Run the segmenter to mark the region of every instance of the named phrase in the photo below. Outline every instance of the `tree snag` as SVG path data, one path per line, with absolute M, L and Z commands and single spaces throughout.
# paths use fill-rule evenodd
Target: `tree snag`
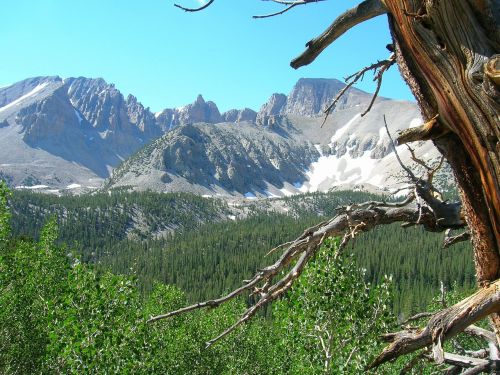
M 397 140 L 400 144 L 424 140 L 432 140 L 449 164 L 457 181 L 461 204 L 445 202 L 435 196 L 432 181 L 434 168 L 429 167 L 426 180 L 418 178 L 402 165 L 410 177 L 413 191 L 402 203 L 371 202 L 344 207 L 336 217 L 307 230 L 295 240 L 271 251 L 284 251 L 276 263 L 259 271 L 240 288 L 219 299 L 197 304 L 149 320 L 153 321 L 199 308 L 214 307 L 246 291 L 261 295 L 257 303 L 246 311 L 239 321 L 208 344 L 212 344 L 254 315 L 257 309 L 285 293 L 327 236 L 344 235 L 344 244 L 358 233 L 382 224 L 404 221 L 406 225 L 423 225 L 426 230 L 441 231 L 469 226 L 465 234 L 447 238 L 446 245 L 471 238 L 479 290 L 474 295 L 433 315 L 425 327 L 417 330 L 411 328 L 385 337 L 392 343 L 371 363 L 373 367 L 404 354 L 427 347 L 418 357 L 427 356 L 432 346 L 432 357 L 436 362 L 451 364 L 446 373 L 474 374 L 499 369 L 500 315 L 500 104 L 500 0 L 364 0 L 357 6 L 340 15 L 321 35 L 306 44 L 306 50 L 290 63 L 294 69 L 309 64 L 340 36 L 353 27 L 376 16 L 387 14 L 393 41 L 390 50 L 395 53 L 390 59 L 362 70 L 351 77 L 355 82 L 367 69 L 380 69 L 379 85 L 383 73 L 394 59 L 419 104 L 425 123 L 420 127 L 403 132 Z M 488 349 L 470 353 L 468 357 L 443 352 L 441 342 L 463 331 L 487 340 Z M 270 0 L 286 8 L 265 17 L 281 14 L 297 6 L 317 2 L 321 0 Z M 490 315 L 495 334 L 472 326 L 473 322 Z M 181 8 L 187 11 L 203 10 L 215 1 L 211 0 L 200 8 L 194 9 Z M 285 274 L 277 281 L 273 281 L 281 272 Z

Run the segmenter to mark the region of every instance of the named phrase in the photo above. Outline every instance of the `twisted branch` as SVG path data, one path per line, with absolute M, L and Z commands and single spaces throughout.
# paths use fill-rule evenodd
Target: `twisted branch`
M 267 18 L 275 16 L 280 15 L 290 10 L 299 5 L 305 5 L 311 3 L 320 2 L 326 0 L 300 0 L 292 1 L 270 0 L 263 0 L 265 1 L 269 1 L 280 4 L 285 5 L 287 5 L 287 7 L 280 11 L 278 11 L 273 13 L 262 15 L 255 15 L 251 18 L 258 19 Z
M 174 4 L 174 6 L 183 10 L 187 12 L 196 12 L 201 11 L 209 7 L 215 0 L 209 0 L 207 3 L 197 8 L 188 8 L 184 7 L 179 4 Z
M 340 90 L 332 102 L 323 112 L 325 113 L 325 117 L 321 126 L 322 128 L 325 123 L 330 113 L 332 112 L 340 98 L 344 96 L 348 89 L 352 87 L 355 83 L 364 78 L 364 74 L 369 71 L 372 70 L 375 76 L 373 81 L 377 81 L 377 87 L 367 108 L 361 115 L 362 117 L 368 113 L 371 109 L 377 97 L 382 83 L 382 79 L 383 75 L 395 62 L 395 55 L 391 54 L 389 58 L 375 63 L 367 67 L 365 67 L 359 71 L 345 78 L 346 86 Z
M 441 343 L 465 330 L 475 322 L 482 319 L 495 312 L 500 311 L 500 280 L 497 280 L 487 287 L 481 289 L 471 296 L 460 302 L 435 314 L 424 328 L 417 330 L 406 330 L 395 333 L 384 335 L 384 338 L 391 343 L 383 351 L 369 366 L 369 368 L 374 368 L 386 362 L 394 359 L 402 355 L 407 354 L 431 345 L 435 348 L 434 353 L 434 359 L 439 363 L 444 361 L 445 356 L 442 350 Z
M 374 17 L 387 13 L 387 9 L 381 0 L 366 0 L 355 7 L 347 11 L 341 15 L 319 36 L 306 44 L 307 49 L 299 56 L 293 60 L 290 64 L 294 69 L 307 65 L 314 61 L 322 52 L 326 48 L 342 35 L 355 26 Z

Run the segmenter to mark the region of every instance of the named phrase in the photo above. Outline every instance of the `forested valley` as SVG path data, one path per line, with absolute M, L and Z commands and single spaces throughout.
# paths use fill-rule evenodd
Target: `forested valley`
M 358 236 L 342 254 L 338 253 L 339 240 L 329 240 L 289 294 L 236 332 L 210 348 L 204 344 L 231 324 L 252 300 L 250 296 L 209 312 L 199 312 L 151 324 L 145 323 L 149 317 L 204 299 L 217 297 L 235 287 L 278 254 L 266 255 L 270 249 L 297 236 L 305 228 L 335 214 L 336 207 L 378 197 L 366 193 L 345 191 L 289 197 L 263 203 L 256 201 L 233 203 L 188 194 L 132 193 L 118 192 L 91 195 L 62 197 L 17 191 L 11 193 L 2 185 L 1 197 L 0 270 L 0 367 L 5 374 L 31 373 L 272 374 L 360 373 L 382 347 L 377 337 L 414 312 L 439 308 L 439 283 L 444 282 L 450 302 L 475 285 L 469 247 L 463 244 L 442 250 L 442 235 L 423 236 L 419 228 L 402 229 L 397 226 L 380 227 L 376 231 Z M 379 368 L 377 373 L 398 373 L 410 359 L 402 359 Z M 413 370 L 424 374 L 425 360 Z M 460 338 L 465 346 L 474 347 L 475 343 Z
M 136 276 L 141 293 L 149 294 L 156 282 L 177 286 L 186 294 L 188 301 L 193 302 L 216 297 L 238 286 L 258 268 L 270 263 L 279 253 L 265 257 L 269 250 L 298 236 L 305 229 L 335 215 L 336 208 L 348 204 L 383 198 L 369 193 L 346 191 L 310 194 L 260 202 L 249 200 L 229 204 L 222 200 L 181 193 L 119 192 L 104 194 L 59 197 L 20 191 L 16 191 L 11 198 L 13 215 L 12 225 L 15 236 L 37 238 L 44 223 L 53 215 L 59 224 L 59 243 L 66 243 L 83 262 L 93 264 L 97 270 Z M 424 234 L 420 228 L 401 228 L 398 224 L 380 227 L 356 237 L 346 252 L 352 253 L 358 267 L 365 270 L 365 280 L 377 284 L 386 276 L 392 275 L 394 282 L 394 296 L 393 313 L 405 316 L 424 310 L 439 290 L 441 281 L 449 290 L 454 282 L 462 289 L 471 289 L 475 283 L 470 244 L 460 243 L 448 249 L 442 249 L 443 234 Z

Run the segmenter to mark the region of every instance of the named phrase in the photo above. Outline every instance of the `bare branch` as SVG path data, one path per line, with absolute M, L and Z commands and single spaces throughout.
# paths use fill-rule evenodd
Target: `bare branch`
M 463 368 L 474 367 L 490 363 L 489 361 L 484 359 L 465 356 L 455 354 L 451 353 L 445 353 L 444 358 L 445 363 L 449 364 Z
M 416 156 L 415 151 L 415 150 L 411 148 L 407 143 L 406 146 L 409 151 L 411 156 L 411 160 L 412 160 L 421 166 L 428 171 L 430 171 L 433 169 L 429 166 L 428 166 L 426 162 Z
M 442 155 L 439 162 L 433 167 L 430 168 L 432 169 L 428 171 L 427 180 L 429 184 L 431 184 L 433 180 L 435 173 L 441 168 L 443 164 L 445 159 L 444 155 Z
M 273 264 L 257 272 L 252 279 L 245 281 L 243 286 L 220 298 L 199 303 L 165 314 L 150 318 L 148 322 L 154 322 L 166 318 L 182 314 L 193 310 L 205 308 L 213 308 L 238 296 L 244 292 L 252 292 L 261 296 L 259 300 L 242 315 L 239 320 L 215 338 L 207 342 L 208 347 L 225 336 L 250 319 L 262 307 L 284 294 L 301 274 L 305 266 L 326 238 L 334 236 L 340 236 L 346 233 L 350 234 L 367 231 L 377 226 L 399 222 L 415 222 L 420 217 L 419 224 L 423 225 L 427 230 L 434 231 L 444 230 L 438 222 L 432 212 L 426 208 L 418 208 L 412 203 L 414 197 L 410 196 L 402 203 L 367 202 L 364 206 L 368 208 L 359 208 L 355 205 L 346 208 L 342 208 L 343 212 L 332 219 L 319 224 L 308 229 L 288 246 L 278 260 Z M 273 280 L 275 276 L 294 263 L 292 267 L 282 278 L 275 282 Z M 459 220 L 465 225 L 458 216 L 455 220 Z
M 384 125 L 395 154 L 397 160 L 400 165 L 414 183 L 415 183 L 419 180 L 414 174 L 408 167 L 404 165 L 400 158 L 396 148 L 396 145 L 390 133 L 387 123 L 385 115 L 383 117 L 384 121 Z
M 466 371 L 462 372 L 462 375 L 474 375 L 483 373 L 488 371 L 491 369 L 491 365 L 488 361 L 487 363 L 484 363 L 472 368 Z
M 293 60 L 290 65 L 295 69 L 313 62 L 321 53 L 327 47 L 347 31 L 357 25 L 365 21 L 388 12 L 386 8 L 381 0 L 365 0 L 357 6 L 347 11 L 341 15 L 319 36 L 306 44 L 307 49 L 299 56 Z
M 196 12 L 201 11 L 205 9 L 211 5 L 215 0 L 209 0 L 207 3 L 200 7 L 196 8 L 188 8 L 184 7 L 179 4 L 174 4 L 174 6 L 183 10 L 187 12 Z
M 267 18 L 283 14 L 284 13 L 299 5 L 305 5 L 311 3 L 320 2 L 326 0 L 301 0 L 291 1 L 271 0 L 266 0 L 264 1 L 269 1 L 280 4 L 287 5 L 287 7 L 280 11 L 275 12 L 273 13 L 262 15 L 256 15 L 251 18 L 258 19 Z
M 429 321 L 425 328 L 417 330 L 408 330 L 383 336 L 392 343 L 371 363 L 370 368 L 378 367 L 381 364 L 399 357 L 400 356 L 431 345 L 435 345 L 452 337 L 463 331 L 475 322 L 495 312 L 499 311 L 500 307 L 500 280 L 497 280 L 488 286 L 479 290 L 475 294 L 456 304 L 435 314 Z
M 332 102 L 323 112 L 325 113 L 325 117 L 321 126 L 322 128 L 325 123 L 329 115 L 332 111 L 339 100 L 347 91 L 351 87 L 358 81 L 363 79 L 366 72 L 373 70 L 375 75 L 374 81 L 375 79 L 377 82 L 377 89 L 373 95 L 368 107 L 361 115 L 362 116 L 369 112 L 373 105 L 378 95 L 381 86 L 383 74 L 395 63 L 395 55 L 391 54 L 389 58 L 385 60 L 379 61 L 367 67 L 365 67 L 356 73 L 346 78 L 345 77 L 346 86 L 342 88 Z
M 396 141 L 397 145 L 413 142 L 429 140 L 438 138 L 448 133 L 449 131 L 448 129 L 441 125 L 438 119 L 439 113 L 422 125 L 406 129 L 400 132 Z
M 368 107 L 367 108 L 361 115 L 361 117 L 365 116 L 371 109 L 377 97 L 381 87 L 382 83 L 383 74 L 394 64 L 396 60 L 395 58 L 395 54 L 392 54 L 390 58 L 388 59 L 386 64 L 385 64 L 379 69 L 378 70 L 375 77 L 374 76 L 374 81 L 377 81 L 377 86 Z
M 420 319 L 429 317 L 434 315 L 436 313 L 428 312 L 422 312 L 412 316 L 401 323 L 402 326 L 407 324 L 413 321 L 419 320 Z
M 500 353 L 495 333 L 473 325 L 470 325 L 464 332 L 470 335 L 473 335 L 481 338 L 485 340 L 488 344 L 490 359 L 493 360 L 500 360 Z
M 445 231 L 445 237 L 443 243 L 443 248 L 447 248 L 450 247 L 455 244 L 461 242 L 467 241 L 471 238 L 470 232 L 467 232 L 467 231 L 455 236 L 449 236 L 450 230 Z

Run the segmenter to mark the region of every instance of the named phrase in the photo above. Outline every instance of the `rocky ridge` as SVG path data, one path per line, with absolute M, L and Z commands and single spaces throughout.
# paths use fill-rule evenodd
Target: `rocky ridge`
M 211 195 L 282 196 L 306 191 L 327 190 L 333 186 L 358 187 L 362 185 L 379 188 L 396 183 L 383 177 L 397 168 L 381 117 L 386 114 L 393 131 L 420 124 L 418 109 L 414 103 L 379 98 L 368 116 L 360 116 L 372 98 L 370 94 L 351 88 L 338 104 L 324 127 L 320 127 L 323 120 L 323 110 L 344 86 L 342 82 L 332 79 L 300 79 L 288 95 L 276 93 L 256 112 L 248 108 L 230 110 L 221 114 L 214 102 L 205 100 L 200 94 L 193 103 L 180 108 L 169 108 L 154 114 L 131 94 L 126 98 L 115 86 L 100 79 L 80 78 L 38 77 L 25 80 L 0 90 L 0 175 L 13 186 L 57 192 L 99 188 L 114 171 L 106 186 L 110 188 L 152 189 L 163 191 L 189 191 Z M 437 152 L 427 144 L 419 149 L 432 160 Z

